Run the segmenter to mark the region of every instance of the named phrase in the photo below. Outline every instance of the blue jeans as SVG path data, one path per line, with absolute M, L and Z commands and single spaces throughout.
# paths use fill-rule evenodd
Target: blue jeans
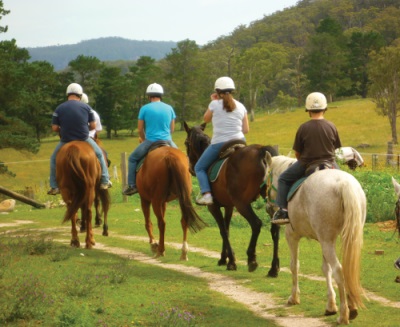
M 212 163 L 218 159 L 220 151 L 225 142 L 220 143 L 212 144 L 208 146 L 199 159 L 194 167 L 197 178 L 198 179 L 201 193 L 203 194 L 207 192 L 211 192 L 211 188 L 207 172 Z M 244 141 L 246 139 L 241 139 Z
M 98 159 L 99 160 L 102 172 L 101 177 L 101 184 L 107 184 L 109 181 L 109 177 L 107 165 L 106 165 L 103 153 L 101 149 L 93 139 L 89 137 L 89 138 L 84 141 L 88 142 L 92 146 Z M 56 158 L 57 154 L 61 147 L 67 143 L 60 141 L 57 145 L 50 159 L 50 188 L 59 188 L 56 180 Z
M 137 165 L 141 159 L 145 157 L 149 150 L 151 146 L 154 142 L 149 140 L 145 139 L 130 155 L 128 159 L 128 186 L 135 187 L 136 187 L 136 171 Z M 178 148 L 175 143 L 171 140 L 164 140 L 167 142 L 174 148 Z
M 276 204 L 281 208 L 287 209 L 288 204 L 287 197 L 291 187 L 297 180 L 304 176 L 306 170 L 306 166 L 302 164 L 298 161 L 296 161 L 281 174 L 278 180 L 278 187 L 277 191 Z

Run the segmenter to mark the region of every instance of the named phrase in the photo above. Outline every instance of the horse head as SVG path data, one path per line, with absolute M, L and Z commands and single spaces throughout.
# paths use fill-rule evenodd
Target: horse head
M 184 126 L 187 136 L 184 143 L 186 148 L 187 155 L 189 159 L 189 171 L 194 177 L 195 175 L 194 167 L 201 155 L 210 143 L 210 137 L 206 134 L 204 132 L 206 125 L 206 123 L 201 124 L 201 125 L 190 128 L 185 121 Z

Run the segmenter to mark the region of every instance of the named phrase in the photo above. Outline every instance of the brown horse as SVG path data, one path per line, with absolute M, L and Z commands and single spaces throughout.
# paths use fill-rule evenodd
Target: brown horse
M 266 178 L 267 168 L 271 161 L 271 152 L 275 154 L 276 151 L 271 147 L 254 144 L 237 149 L 230 155 L 226 162 L 222 167 L 218 178 L 211 184 L 214 203 L 208 206 L 208 210 L 213 216 L 218 224 L 223 242 L 221 256 L 218 265 L 226 265 L 228 270 L 236 270 L 235 256 L 229 240 L 229 228 L 234 207 L 247 220 L 250 225 L 252 230 L 252 234 L 247 251 L 248 261 L 248 271 L 253 271 L 257 268 L 258 264 L 256 260 L 256 247 L 259 234 L 261 230 L 262 222 L 253 210 L 251 203 L 259 197 L 261 190 L 261 186 Z M 187 137 L 185 143 L 190 163 L 192 175 L 194 172 L 194 167 L 199 158 L 210 142 L 210 138 L 203 132 L 207 124 L 190 128 L 184 121 L 184 126 L 187 133 Z M 221 209 L 223 206 L 225 210 L 223 215 Z
M 92 230 L 92 208 L 95 198 L 100 198 L 102 205 L 102 209 L 104 216 L 103 235 L 108 237 L 107 215 L 110 204 L 110 199 L 108 190 L 100 190 L 101 167 L 93 149 L 89 143 L 82 141 L 74 141 L 66 144 L 61 148 L 57 155 L 56 162 L 56 176 L 62 198 L 67 205 L 67 210 L 65 214 L 63 222 L 71 220 L 71 231 L 72 237 L 71 242 L 71 246 L 80 247 L 80 244 L 76 226 L 78 209 L 81 209 L 82 219 L 86 227 L 86 248 L 90 249 L 95 243 Z
M 162 146 L 148 153 L 136 177 L 137 186 L 141 200 L 141 205 L 145 220 L 145 227 L 149 236 L 149 241 L 152 252 L 158 257 L 165 255 L 165 232 L 166 224 L 165 215 L 167 202 L 178 199 L 181 211 L 181 224 L 183 232 L 183 240 L 181 260 L 188 260 L 187 255 L 188 250 L 187 239 L 187 231 L 189 227 L 192 232 L 198 232 L 207 225 L 205 224 L 195 211 L 191 202 L 191 195 L 192 187 L 187 156 L 181 150 L 167 146 Z M 159 242 L 157 243 L 153 234 L 153 227 L 150 216 L 150 205 L 152 205 L 153 211 L 157 218 L 159 231 Z

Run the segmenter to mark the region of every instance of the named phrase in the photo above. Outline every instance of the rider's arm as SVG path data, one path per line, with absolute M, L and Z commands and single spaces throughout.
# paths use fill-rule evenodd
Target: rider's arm
M 205 123 L 208 123 L 212 121 L 212 117 L 213 115 L 212 111 L 208 108 L 204 115 L 203 119 Z
M 145 135 L 144 120 L 138 120 L 138 129 L 139 137 L 143 140 L 145 140 L 146 136 L 145 138 Z
M 174 132 L 175 126 L 175 120 L 172 120 L 170 124 L 170 133 L 172 134 Z
M 301 155 L 299 152 L 295 151 L 295 155 L 297 160 L 301 159 L 300 158 L 300 154 Z
M 247 113 L 246 112 L 242 120 L 242 130 L 243 134 L 245 134 L 249 132 L 249 126 Z
M 89 123 L 89 130 L 94 130 L 96 127 L 96 122 L 94 121 L 90 122 Z

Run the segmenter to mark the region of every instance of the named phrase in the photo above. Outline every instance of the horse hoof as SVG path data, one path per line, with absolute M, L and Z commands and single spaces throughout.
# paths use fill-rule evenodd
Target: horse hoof
M 232 271 L 236 271 L 237 269 L 237 268 L 236 264 L 228 264 L 227 266 L 227 270 Z
M 77 248 L 81 247 L 80 246 L 80 242 L 77 240 L 71 240 L 70 245 L 71 246 Z
M 330 311 L 326 310 L 324 314 L 325 316 L 329 316 L 334 315 L 338 312 L 336 311 Z
M 220 259 L 218 262 L 218 266 L 226 266 L 227 264 L 227 263 L 226 259 Z
M 257 269 L 258 265 L 258 263 L 256 262 L 250 262 L 252 263 L 248 263 L 248 272 L 253 272 Z
M 272 270 L 274 271 L 270 270 L 267 275 L 267 277 L 276 278 L 278 277 L 278 272 L 274 270 Z
M 349 317 L 350 320 L 354 320 L 358 315 L 358 311 L 354 309 L 352 310 L 350 310 Z

